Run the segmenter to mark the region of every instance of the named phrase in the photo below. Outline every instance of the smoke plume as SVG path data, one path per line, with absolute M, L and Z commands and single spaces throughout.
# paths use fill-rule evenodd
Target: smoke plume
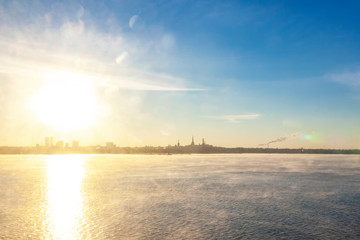
M 274 139 L 266 143 L 260 144 L 257 146 L 265 146 L 269 147 L 269 144 L 278 142 L 282 142 L 288 140 L 296 138 L 302 134 L 300 133 L 294 133 L 281 137 Z

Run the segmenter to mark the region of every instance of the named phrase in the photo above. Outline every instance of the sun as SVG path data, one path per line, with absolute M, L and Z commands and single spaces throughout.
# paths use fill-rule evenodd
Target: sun
M 89 127 L 95 123 L 98 103 L 91 78 L 79 73 L 63 71 L 54 71 L 44 75 L 43 79 L 44 83 L 32 97 L 30 101 L 31 108 L 35 113 L 39 121 L 60 131 L 68 131 L 84 129 Z

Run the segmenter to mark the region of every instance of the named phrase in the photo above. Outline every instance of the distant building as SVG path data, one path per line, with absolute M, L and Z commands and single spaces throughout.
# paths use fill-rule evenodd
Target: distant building
M 202 145 L 206 145 L 204 138 L 202 138 Z
M 78 148 L 79 146 L 79 141 L 72 141 L 72 148 Z
M 192 135 L 192 139 L 191 146 L 194 146 L 195 145 L 194 141 L 194 137 Z
M 45 147 L 49 147 L 50 145 L 50 138 L 49 137 L 45 137 Z
M 117 146 L 112 142 L 106 142 L 106 146 L 105 144 L 106 148 L 114 148 Z
M 60 140 L 62 141 L 57 141 L 56 143 L 56 147 L 60 147 L 63 148 L 64 146 L 64 141 Z
M 50 137 L 50 146 L 54 146 L 53 143 L 53 137 Z

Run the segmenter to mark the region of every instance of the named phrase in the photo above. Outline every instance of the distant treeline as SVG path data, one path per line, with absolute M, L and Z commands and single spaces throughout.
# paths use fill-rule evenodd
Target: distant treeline
M 10 147 L 6 146 L 0 147 L 0 154 L 219 154 L 223 153 L 227 154 L 234 153 L 272 153 L 295 154 L 360 154 L 360 149 L 305 149 L 269 148 L 244 148 L 240 147 L 236 148 L 232 148 L 218 147 L 206 144 L 200 145 L 177 146 L 157 147 L 150 146 L 140 147 L 115 147 L 117 146 L 109 147 L 103 146 L 71 147 L 46 147 L 42 146 L 30 147 Z

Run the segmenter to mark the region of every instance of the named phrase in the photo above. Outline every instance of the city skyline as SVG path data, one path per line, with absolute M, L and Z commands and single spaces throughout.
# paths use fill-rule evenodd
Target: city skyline
M 175 144 L 169 144 L 166 146 L 152 146 L 148 145 L 142 146 L 119 146 L 112 142 L 105 142 L 105 144 L 100 144 L 87 146 L 78 144 L 80 141 L 72 140 L 71 146 L 68 140 L 62 138 L 54 141 L 54 136 L 45 137 L 44 144 L 37 144 L 34 146 L 0 146 L 0 155 L 17 154 L 45 155 L 82 154 L 156 154 L 161 155 L 184 154 L 356 154 L 360 154 L 360 149 L 329 149 L 283 148 L 272 147 L 271 145 L 277 142 L 287 140 L 283 138 L 271 141 L 265 144 L 261 144 L 257 147 L 232 147 L 216 146 L 206 143 L 204 137 L 198 144 L 192 135 L 191 142 L 188 144 L 180 144 L 180 140 Z
M 163 152 L 156 152 L 157 150 L 164 151 L 171 149 L 175 149 L 175 153 L 317 153 L 340 154 L 359 154 L 360 149 L 356 148 L 353 149 L 349 148 L 309 148 L 299 147 L 295 148 L 287 147 L 278 147 L 276 143 L 284 141 L 289 137 L 295 137 L 293 136 L 282 137 L 259 145 L 255 147 L 247 147 L 241 146 L 231 147 L 209 144 L 203 137 L 201 140 L 197 140 L 194 136 L 182 142 L 179 138 L 176 143 L 169 143 L 165 145 L 151 145 L 147 144 L 143 145 L 119 145 L 113 142 L 108 141 L 100 143 L 100 142 L 90 145 L 81 144 L 76 138 L 66 139 L 62 137 L 57 139 L 53 136 L 45 136 L 42 143 L 37 143 L 34 145 L 1 145 L 0 148 L 2 153 L 8 154 L 7 149 L 14 153 L 26 154 L 33 153 L 38 154 L 47 152 L 41 152 L 41 150 L 53 150 L 49 152 L 49 154 L 80 153 L 76 151 L 86 149 L 86 153 L 91 153 L 91 151 L 96 151 L 92 153 L 110 153 L 112 152 L 97 152 L 98 148 L 103 150 L 128 149 L 145 149 L 150 152 L 137 152 L 138 153 L 159 154 L 163 154 Z M 191 152 L 191 147 L 195 147 L 195 151 L 200 149 L 196 148 L 202 146 L 211 147 L 209 148 L 213 150 L 209 152 L 196 152 L 198 151 Z M 74 152 L 56 152 L 62 149 L 69 149 L 77 150 Z M 176 152 L 176 149 L 181 149 L 183 148 L 188 148 L 189 152 Z M 24 148 L 27 149 L 24 153 L 20 150 Z M 125 152 L 115 152 L 112 153 L 125 153 Z M 126 152 L 128 153 L 136 153 L 136 152 Z M 155 152 L 151 151 L 155 149 Z
M 60 138 L 56 138 L 53 136 L 45 136 L 42 143 L 36 143 L 36 146 L 47 147 L 66 147 L 64 146 L 71 147 L 79 147 L 81 146 L 79 141 L 75 138 L 66 139 L 62 137 Z M 205 138 L 201 138 L 201 141 L 196 141 L 194 137 L 195 136 L 191 136 L 191 140 L 188 141 L 188 143 L 181 143 L 180 139 L 178 139 L 176 143 L 170 144 L 172 143 L 166 144 L 169 146 L 173 145 L 174 146 L 183 146 L 202 145 L 206 145 Z M 113 147 L 117 146 L 117 144 L 113 142 L 106 141 L 106 142 L 94 144 L 98 146 L 102 144 L 106 146 L 113 146 Z M 125 146 L 127 147 L 137 147 L 139 146 Z M 23 145 L 26 146 L 30 146 L 28 145 Z M 146 145 L 144 146 L 148 146 L 150 145 Z
M 166 1 L 105 1 L 41 1 L 0 1 L 0 142 L 0 146 L 26 146 L 44 142 L 44 136 L 71 139 L 75 135 L 77 141 L 84 145 L 112 142 L 119 146 L 164 146 L 184 142 L 191 136 L 201 136 L 214 146 L 235 147 L 259 147 L 324 149 L 360 149 L 360 37 L 360 17 L 357 12 L 360 6 L 356 1 L 329 3 L 306 1 L 299 3 L 279 1 L 254 2 L 250 1 Z

